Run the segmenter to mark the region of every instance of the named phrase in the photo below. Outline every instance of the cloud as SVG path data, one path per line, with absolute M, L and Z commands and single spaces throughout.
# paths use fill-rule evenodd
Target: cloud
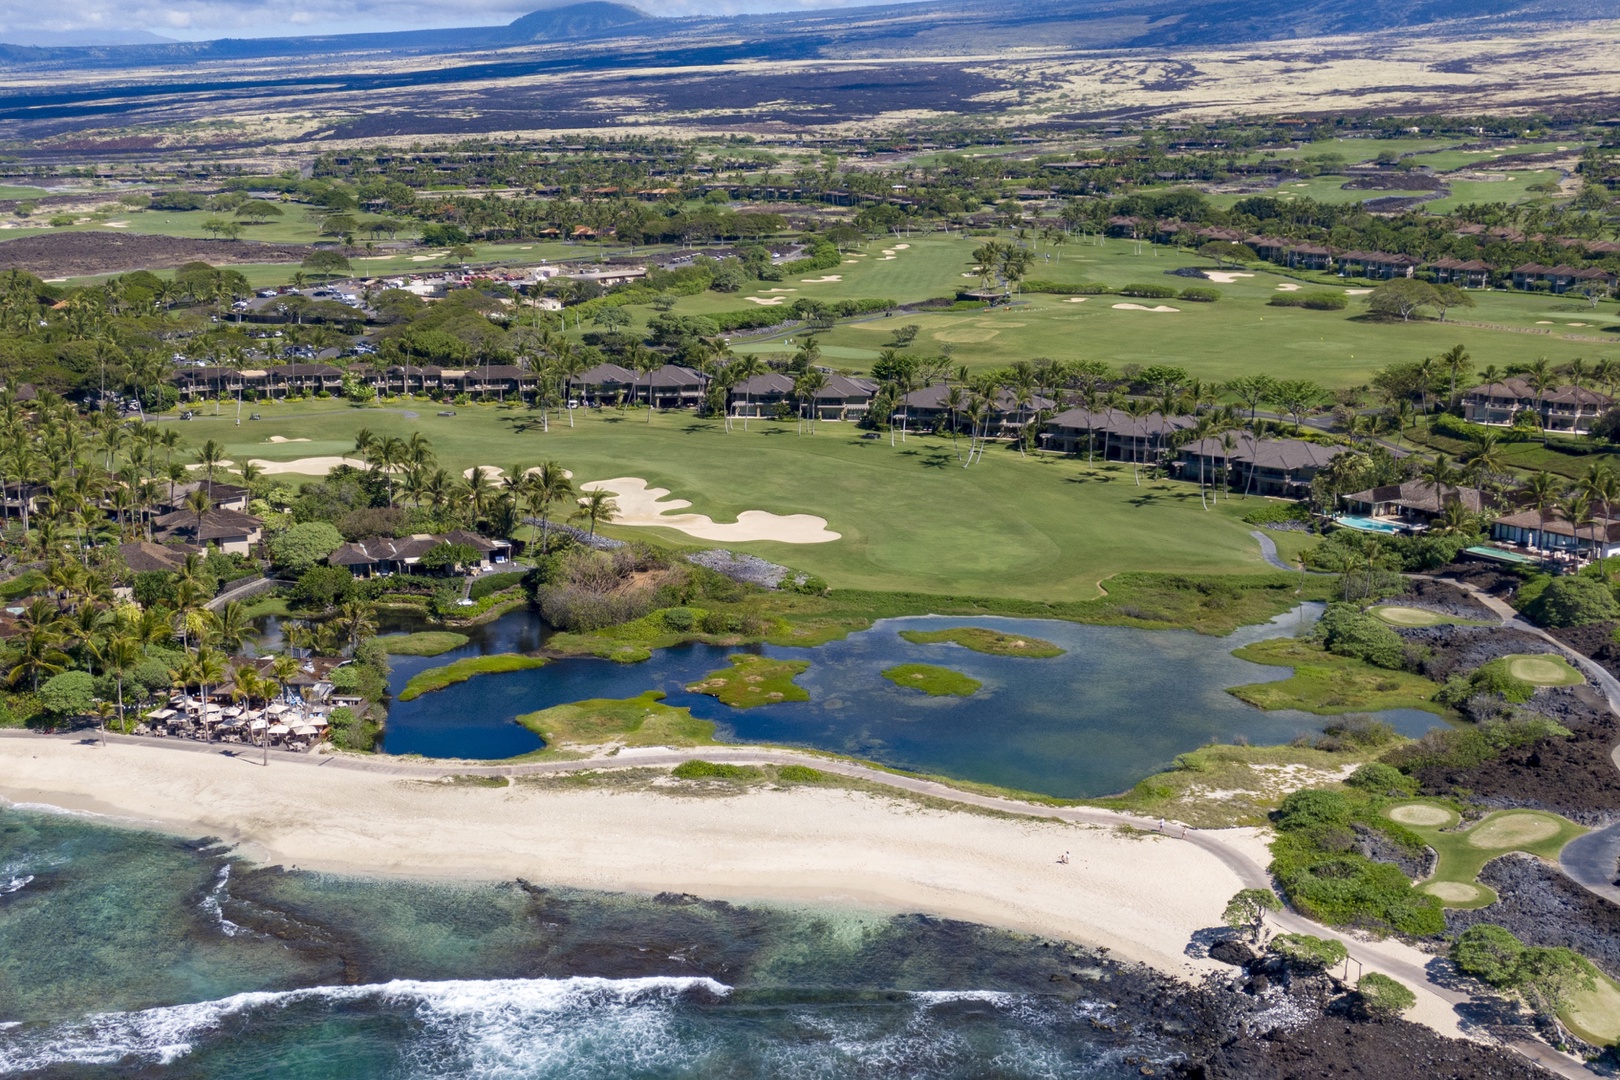
M 539 7 L 560 6 L 564 4 L 519 0 L 418 0 L 414 3 L 390 3 L 385 0 L 135 0 L 66 0 L 46 7 L 17 0 L 0 0 L 0 41 L 13 31 L 83 32 L 143 30 L 196 40 L 225 36 L 248 37 L 362 32 L 504 24 Z M 775 11 L 805 11 L 858 6 L 873 0 L 626 0 L 649 14 L 666 17 L 717 16 Z

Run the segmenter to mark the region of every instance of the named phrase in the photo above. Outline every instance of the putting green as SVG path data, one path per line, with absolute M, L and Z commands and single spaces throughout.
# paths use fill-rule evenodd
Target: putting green
M 1436 880 L 1422 886 L 1422 890 L 1451 905 L 1470 905 L 1482 898 L 1486 893 L 1480 886 L 1460 882 Z
M 1394 625 L 1419 627 L 1437 625 L 1450 621 L 1447 617 L 1438 613 L 1422 609 L 1400 606 L 1385 606 L 1372 609 L 1374 614 L 1385 621 Z
M 1493 816 L 1467 832 L 1467 842 L 1471 847 L 1487 850 L 1510 850 L 1533 844 L 1557 835 L 1561 827 L 1557 821 L 1536 814 L 1520 813 L 1507 813 Z
M 1593 990 L 1572 994 L 1562 1017 L 1567 1025 L 1582 1038 L 1596 1045 L 1610 1045 L 1620 1042 L 1620 986 L 1600 975 Z
M 1452 824 L 1457 818 L 1456 814 L 1445 808 L 1429 804 L 1417 803 L 1395 807 L 1388 812 L 1388 816 L 1398 823 L 1414 826 L 1442 827 Z
M 1510 675 L 1525 682 L 1540 686 L 1576 685 L 1585 681 L 1581 674 L 1560 657 L 1549 654 L 1517 655 L 1504 658 Z

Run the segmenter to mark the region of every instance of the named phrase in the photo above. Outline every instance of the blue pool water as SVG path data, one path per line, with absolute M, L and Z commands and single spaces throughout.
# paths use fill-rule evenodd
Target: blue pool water
M 1333 519 L 1337 524 L 1361 531 L 1390 535 L 1395 535 L 1407 531 L 1398 525 L 1368 517 L 1357 515 L 1339 515 Z
M 588 698 L 625 698 L 655 689 L 667 692 L 666 702 L 716 722 L 721 737 L 744 742 L 784 743 L 834 751 L 901 767 L 1065 797 L 1114 793 L 1169 765 L 1175 756 L 1211 741 L 1277 744 L 1320 730 L 1325 718 L 1296 711 L 1259 711 L 1224 692 L 1230 686 L 1288 678 L 1291 670 L 1241 661 L 1231 651 L 1262 638 L 1294 633 L 1316 614 L 1303 608 L 1266 625 L 1243 628 L 1227 637 L 1023 619 L 920 617 L 883 620 L 868 630 L 813 649 L 754 647 L 748 650 L 811 663 L 799 680 L 811 699 L 738 710 L 684 688 L 727 663 L 736 648 L 696 645 L 658 651 L 651 660 L 630 666 L 592 659 L 561 660 L 541 669 L 481 677 L 392 707 L 383 746 L 385 752 L 498 760 L 542 747 L 539 738 L 513 721 L 520 714 Z M 972 625 L 1050 640 L 1068 651 L 1063 656 L 1041 660 L 983 655 L 955 645 L 916 645 L 899 638 L 900 630 Z M 985 685 L 969 698 L 932 697 L 891 684 L 880 672 L 905 661 L 930 663 L 963 671 Z M 520 612 L 495 625 L 464 651 L 503 651 L 539 632 L 534 616 Z M 1419 710 L 1393 710 L 1379 714 L 1405 735 L 1419 735 L 1444 722 Z M 453 658 L 397 658 L 391 684 L 396 690 L 414 673 Z

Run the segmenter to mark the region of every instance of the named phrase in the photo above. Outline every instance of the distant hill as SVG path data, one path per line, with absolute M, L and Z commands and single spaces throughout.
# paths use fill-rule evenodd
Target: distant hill
M 177 40 L 140 30 L 95 30 L 73 31 L 9 30 L 0 32 L 0 44 L 47 48 L 73 48 L 171 43 Z
M 37 48 L 0 45 L 0 63 L 16 66 L 123 68 L 286 56 L 312 58 L 362 52 L 370 54 L 445 54 L 559 42 L 589 43 L 560 62 L 575 67 L 595 67 L 610 60 L 635 66 L 830 57 L 977 55 L 1023 46 L 1094 49 L 1229 45 L 1318 36 L 1423 28 L 1434 33 L 1477 33 L 1512 24 L 1620 18 L 1620 0 L 939 0 L 814 11 L 724 17 L 654 18 L 631 6 L 603 0 L 563 1 L 501 26 L 323 36 Z

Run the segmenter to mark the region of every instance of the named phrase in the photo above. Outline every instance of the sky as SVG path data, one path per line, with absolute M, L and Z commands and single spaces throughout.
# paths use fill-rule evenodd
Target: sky
M 121 35 L 136 30 L 179 40 L 342 33 L 504 24 L 539 7 L 563 6 L 563 3 L 519 0 L 63 0 L 46 6 L 26 0 L 0 0 L 0 42 L 31 44 L 69 44 L 82 37 L 106 37 L 107 42 L 85 40 L 81 43 L 118 43 Z M 869 4 L 875 0 L 619 0 L 658 16 L 724 15 L 749 12 L 821 9 Z

